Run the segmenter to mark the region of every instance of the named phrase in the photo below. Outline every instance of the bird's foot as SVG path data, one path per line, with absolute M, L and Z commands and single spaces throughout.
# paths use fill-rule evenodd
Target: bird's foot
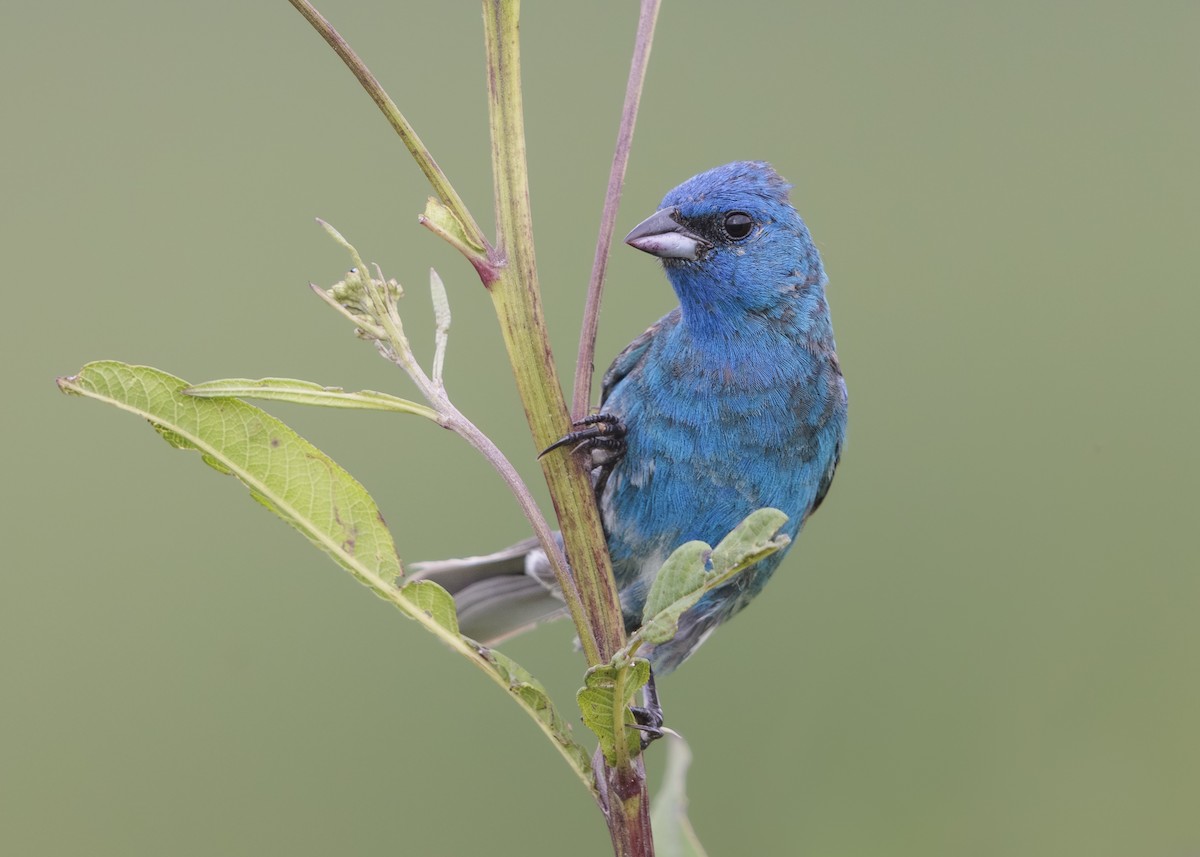
M 539 454 L 539 459 L 554 450 L 566 446 L 573 446 L 573 452 L 603 450 L 609 452 L 618 458 L 625 450 L 626 444 L 625 437 L 627 430 L 620 418 L 612 414 L 599 413 L 590 415 L 572 423 L 573 430 L 548 447 Z
M 631 706 L 630 710 L 636 722 L 628 727 L 641 731 L 641 747 L 644 751 L 652 742 L 663 737 L 664 733 L 662 726 L 664 721 L 661 707 L 656 710 L 652 710 L 645 707 Z
M 641 731 L 641 747 L 643 751 L 654 741 L 663 737 L 664 712 L 659 700 L 653 672 L 651 672 L 649 680 L 643 689 L 643 706 L 631 706 L 630 710 L 634 717 L 635 723 L 629 726 Z

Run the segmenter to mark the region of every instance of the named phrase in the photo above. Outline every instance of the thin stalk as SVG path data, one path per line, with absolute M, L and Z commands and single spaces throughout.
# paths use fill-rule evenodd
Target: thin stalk
M 469 238 L 481 248 L 488 249 L 489 245 L 482 231 L 471 215 L 465 204 L 414 129 L 382 86 L 365 64 L 336 30 L 307 0 L 289 0 L 290 4 L 307 20 L 343 61 L 394 128 L 442 202 L 462 224 Z
M 504 261 L 490 290 L 536 449 L 545 449 L 569 429 L 566 405 L 552 357 L 538 288 L 528 184 L 521 89 L 518 33 L 519 3 L 514 0 L 483 0 L 498 237 L 495 250 Z M 565 584 L 578 590 L 587 620 L 578 630 L 589 665 L 605 664 L 624 644 L 624 626 L 605 541 L 588 474 L 577 456 L 555 453 L 541 459 L 571 565 L 571 578 Z
M 434 360 L 434 379 L 428 376 L 418 362 L 405 333 L 395 298 L 388 295 L 385 279 L 378 265 L 374 265 L 376 277 L 372 278 L 368 267 L 355 247 L 331 225 L 318 219 L 322 227 L 350 253 L 356 269 L 365 280 L 365 291 L 373 310 L 373 334 L 379 351 L 403 369 L 433 408 L 437 423 L 456 433 L 470 444 L 491 464 L 509 488 L 544 550 L 553 568 L 565 581 L 568 567 L 564 556 L 545 518 L 524 481 L 500 449 L 452 404 L 441 381 L 439 362 L 445 346 L 445 336 L 449 323 L 449 308 L 440 279 L 431 268 L 431 277 L 437 278 L 433 287 L 435 304 L 443 307 L 437 312 L 439 337 L 438 354 Z M 586 617 L 577 590 L 563 586 L 563 593 L 568 611 L 577 627 L 583 627 Z M 357 325 L 366 328 L 367 322 L 349 311 L 323 290 L 314 286 L 314 292 Z
M 388 119 L 424 173 L 450 216 L 457 220 L 468 242 L 479 246 L 479 253 L 460 245 L 457 238 L 440 223 L 436 223 L 426 215 L 421 218 L 423 223 L 463 252 L 478 272 L 485 287 L 491 289 L 507 263 L 504 248 L 493 248 L 484 236 L 467 208 L 416 133 L 390 97 L 362 61 L 327 20 L 307 0 L 289 0 L 336 52 Z M 603 608 L 597 604 L 585 604 L 575 583 L 563 551 L 546 526 L 539 525 L 540 513 L 530 518 L 530 498 L 526 487 L 501 468 L 501 474 L 514 489 L 548 558 L 571 615 L 579 631 L 582 646 L 590 665 L 601 662 L 601 648 L 596 645 L 597 635 L 591 630 L 599 624 L 595 617 Z M 514 303 L 503 296 L 518 291 L 510 284 L 498 299 L 493 293 L 507 343 L 513 338 L 512 325 L 520 329 L 526 315 L 518 300 Z M 560 423 L 565 423 L 565 408 L 559 383 L 550 363 L 552 386 L 535 372 L 527 381 L 537 389 L 552 389 L 557 395 L 558 409 L 564 416 Z M 506 180 L 504 187 L 519 187 L 523 189 L 526 213 L 528 209 L 527 182 L 524 178 L 525 161 L 523 129 L 518 120 L 519 140 L 519 164 L 522 178 L 518 184 Z M 510 357 L 518 376 L 519 389 L 524 390 L 521 367 L 534 365 L 537 360 L 526 353 L 519 359 L 511 346 Z M 573 497 L 565 508 L 556 503 L 560 523 L 566 514 L 571 521 L 580 517 L 578 498 Z M 534 279 L 525 281 L 533 283 L 534 317 L 541 334 L 538 341 L 547 341 Z M 535 412 L 553 420 L 552 402 L 525 401 L 527 416 L 531 414 L 531 408 L 541 408 Z M 623 627 L 620 636 L 604 636 L 603 651 L 617 651 L 623 644 Z M 558 437 L 545 440 L 554 429 L 543 426 L 544 431 L 536 435 L 544 448 Z M 532 238 L 527 213 L 523 226 L 529 235 L 529 269 L 532 270 Z M 573 466 L 582 473 L 580 465 L 570 461 L 561 464 L 562 457 L 555 456 L 557 469 Z M 608 569 L 607 552 L 600 541 L 604 570 Z M 610 582 L 612 604 L 617 604 L 615 589 Z M 520 117 L 519 77 L 516 106 Z M 594 531 L 602 534 L 597 514 Z M 383 330 L 384 336 L 390 338 L 396 330 Z M 381 324 L 386 329 L 388 315 L 384 314 Z M 333 231 L 334 236 L 345 245 L 345 239 Z M 511 312 L 501 312 L 501 305 L 509 307 Z M 415 382 L 425 390 L 421 380 L 414 377 Z M 398 329 L 398 317 L 392 327 Z M 563 529 L 568 530 L 568 524 L 562 523 Z M 516 275 L 508 273 L 510 280 Z
M 497 249 L 505 261 L 490 289 L 535 444 L 544 449 L 568 428 L 567 410 L 552 358 L 537 285 L 523 123 L 518 32 L 519 0 L 483 0 L 497 224 Z M 572 567 L 571 585 L 576 586 L 586 612 L 586 626 L 577 626 L 590 665 L 607 662 L 625 641 L 623 621 L 604 536 L 589 477 L 578 457 L 567 453 L 543 456 L 542 463 Z M 595 766 L 597 789 L 616 857 L 653 857 L 653 844 L 644 770 L 639 762 L 611 768 L 600 756 Z
M 528 488 L 513 465 L 491 439 L 443 398 L 437 407 L 446 409 L 440 413 L 446 421 L 444 425 L 456 433 L 474 447 L 496 471 L 508 487 L 513 495 L 553 566 L 567 568 L 565 560 L 549 525 Z M 564 591 L 564 597 L 568 611 L 576 628 L 586 627 L 586 618 L 582 602 L 575 591 Z
M 594 353 L 604 281 L 638 111 L 661 0 L 642 0 L 635 44 L 615 150 L 608 183 L 586 300 L 576 365 L 571 413 L 574 420 L 582 419 L 589 411 L 594 370 Z
M 496 245 L 489 244 L 471 215 L 409 123 L 363 63 L 325 19 L 305 0 L 289 0 L 335 50 L 392 124 L 469 241 L 486 253 L 486 258 L 469 256 L 491 294 L 536 448 L 545 449 L 569 429 L 568 411 L 553 361 L 538 289 L 528 188 L 518 37 L 519 0 L 483 0 L 497 229 Z M 542 457 L 542 465 L 571 563 L 569 568 L 525 488 L 498 449 L 459 414 L 461 421 L 455 428 L 494 464 L 519 497 L 532 505 L 522 506 L 546 550 L 575 623 L 589 665 L 605 664 L 626 644 L 623 617 L 589 475 L 576 455 L 558 454 Z M 617 857 L 654 857 L 644 768 L 640 757 L 610 768 L 599 753 L 595 762 L 596 790 Z M 635 62 L 632 105 L 629 91 L 606 208 L 613 222 L 658 4 L 655 0 L 643 0 Z M 386 337 L 404 337 L 399 322 L 385 314 L 381 322 Z M 419 371 L 416 380 L 423 391 L 434 385 Z M 598 293 L 603 279 L 603 267 L 592 275 Z M 430 219 L 430 226 L 445 237 L 451 232 Z M 592 360 L 590 348 L 586 359 L 589 381 Z M 609 223 L 607 244 L 611 242 L 613 223 Z M 589 391 L 582 394 L 586 408 Z

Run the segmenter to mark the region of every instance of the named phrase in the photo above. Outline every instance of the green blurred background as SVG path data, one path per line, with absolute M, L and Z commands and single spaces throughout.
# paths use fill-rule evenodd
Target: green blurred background
M 1198 292 L 1195 284 L 1200 8 L 1196 3 L 667 3 L 661 17 L 618 230 L 623 235 L 678 181 L 728 159 L 768 158 L 789 178 L 831 272 L 830 297 L 851 398 L 851 438 L 834 491 L 763 598 L 661 687 L 669 718 L 697 753 L 690 786 L 694 824 L 712 854 L 1185 857 L 1200 853 L 1200 565 L 1196 543 Z M 432 350 L 427 267 L 443 273 L 456 312 L 446 373 L 457 403 L 506 448 L 545 498 L 490 308 L 471 270 L 415 222 L 428 190 L 398 141 L 340 63 L 285 2 L 6 4 L 0 29 L 4 387 L 4 571 L 0 581 L 0 852 L 26 855 L 608 854 L 600 816 L 539 733 L 504 695 L 253 503 L 239 485 L 172 450 L 129 415 L 57 394 L 52 379 L 98 357 L 152 364 L 189 379 L 281 375 L 410 394 L 410 386 L 306 289 L 341 277 L 348 259 L 311 221 L 325 217 L 408 287 L 407 324 L 421 354 Z M 532 193 L 545 300 L 564 377 L 569 371 L 632 41 L 636 4 L 529 2 L 522 21 Z M 491 550 L 527 533 L 498 479 L 455 438 L 415 419 L 279 407 L 272 409 L 362 479 L 379 501 L 407 560 Z M 478 5 L 325 0 L 320 5 L 388 86 L 482 221 L 492 221 Z M 653 260 L 616 248 L 598 352 L 600 365 L 673 303 Z M 509 645 L 569 709 L 582 667 L 562 624 Z

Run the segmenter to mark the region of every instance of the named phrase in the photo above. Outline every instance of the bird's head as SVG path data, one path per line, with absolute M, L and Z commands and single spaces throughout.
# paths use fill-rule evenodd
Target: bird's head
M 685 318 L 700 324 L 703 316 L 736 323 L 738 314 L 763 312 L 779 305 L 782 296 L 799 283 L 823 287 L 825 278 L 818 253 L 803 221 L 788 200 L 790 185 L 766 162 L 734 162 L 694 176 L 668 193 L 658 211 L 634 228 L 625 239 L 627 244 L 661 258 L 669 278 L 680 299 Z

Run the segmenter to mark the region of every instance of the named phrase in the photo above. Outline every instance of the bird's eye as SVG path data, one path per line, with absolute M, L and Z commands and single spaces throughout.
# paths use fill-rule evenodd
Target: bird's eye
M 753 226 L 753 222 L 750 216 L 743 212 L 731 212 L 726 215 L 724 221 L 723 225 L 725 233 L 733 240 L 740 240 L 746 238 L 750 233 Z

